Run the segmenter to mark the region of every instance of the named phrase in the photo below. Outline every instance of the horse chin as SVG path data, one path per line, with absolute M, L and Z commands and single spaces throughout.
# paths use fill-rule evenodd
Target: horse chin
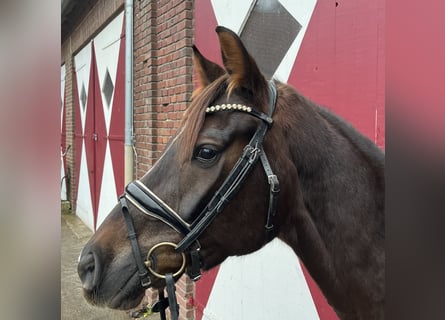
M 145 291 L 140 284 L 138 275 L 136 271 L 126 282 L 119 286 L 118 287 L 114 281 L 103 282 L 100 287 L 92 291 L 83 290 L 83 294 L 86 300 L 92 305 L 100 307 L 106 307 L 119 310 L 128 310 L 138 306 L 142 300 L 145 294 Z
M 106 305 L 108 308 L 120 310 L 128 310 L 137 307 L 141 302 L 145 294 L 145 290 L 138 290 L 136 291 L 131 292 L 133 293 L 120 292 L 111 299 Z

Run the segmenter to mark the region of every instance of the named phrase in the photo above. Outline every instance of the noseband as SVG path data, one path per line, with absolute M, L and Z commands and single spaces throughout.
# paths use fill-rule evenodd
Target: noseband
M 175 250 L 183 256 L 183 265 L 185 261 L 184 252 L 189 252 L 191 261 L 191 268 L 185 271 L 194 282 L 200 278 L 199 237 L 234 196 L 258 161 L 260 159 L 270 187 L 269 205 L 265 228 L 267 242 L 272 239 L 274 226 L 272 221 L 275 214 L 279 189 L 278 178 L 273 172 L 263 148 L 263 143 L 266 132 L 273 124 L 272 116 L 276 105 L 277 91 L 275 83 L 271 80 L 269 84 L 269 111 L 267 115 L 252 108 L 239 105 L 233 105 L 211 106 L 206 109 L 206 113 L 212 113 L 227 110 L 234 110 L 244 112 L 262 120 L 260 125 L 249 142 L 245 147 L 242 154 L 221 186 L 216 192 L 204 209 L 191 224 L 186 221 L 148 188 L 138 180 L 132 182 L 126 187 L 126 191 L 120 198 L 121 207 L 128 229 L 128 233 L 142 286 L 147 289 L 151 284 L 150 273 L 155 276 L 165 278 L 167 285 L 167 291 L 173 292 L 174 286 L 173 276 L 177 276 L 183 271 L 183 266 L 174 275 L 168 274 L 164 276 L 152 270 L 150 262 L 150 256 L 154 248 L 162 245 L 175 246 Z M 169 242 L 156 245 L 150 250 L 145 263 L 142 259 L 132 219 L 129 213 L 127 201 L 131 202 L 140 212 L 160 220 L 185 236 L 176 246 Z M 177 309 L 176 299 L 169 301 L 171 312 L 173 307 Z

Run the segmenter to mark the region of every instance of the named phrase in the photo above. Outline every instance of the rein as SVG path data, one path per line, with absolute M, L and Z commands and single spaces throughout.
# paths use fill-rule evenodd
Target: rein
M 157 309 L 161 314 L 161 319 L 165 319 L 165 308 L 170 307 L 172 320 L 177 320 L 179 313 L 179 309 L 174 292 L 175 290 L 174 277 L 180 275 L 185 267 L 185 251 L 190 254 L 191 268 L 187 268 L 186 272 L 193 281 L 200 279 L 200 262 L 199 251 L 201 247 L 198 240 L 200 236 L 238 191 L 259 159 L 267 177 L 270 188 L 269 206 L 265 225 L 266 243 L 272 239 L 274 227 L 273 218 L 275 214 L 279 189 L 279 182 L 277 177 L 273 172 L 262 145 L 267 131 L 273 124 L 272 116 L 274 112 L 277 98 L 277 91 L 275 83 L 271 80 L 269 84 L 269 111 L 267 115 L 252 108 L 239 105 L 226 105 L 206 108 L 206 113 L 212 113 L 227 110 L 236 110 L 244 112 L 262 120 L 260 125 L 249 142 L 245 147 L 242 154 L 223 183 L 206 206 L 193 223 L 189 223 L 138 180 L 130 183 L 126 188 L 125 192 L 119 199 L 124 217 L 128 230 L 128 234 L 142 287 L 147 289 L 151 284 L 150 272 L 155 277 L 166 279 L 168 298 L 164 298 L 163 290 L 159 290 L 159 301 Z M 131 202 L 140 212 L 160 220 L 185 236 L 177 245 L 170 242 L 159 243 L 150 250 L 144 262 L 137 240 L 133 222 L 129 212 L 127 201 Z M 182 255 L 183 261 L 181 268 L 173 274 L 162 275 L 152 270 L 152 254 L 155 249 L 161 246 L 173 246 L 176 251 Z

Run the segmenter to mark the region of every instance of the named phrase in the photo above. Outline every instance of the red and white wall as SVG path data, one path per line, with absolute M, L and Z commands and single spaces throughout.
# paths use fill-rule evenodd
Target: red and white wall
M 221 64 L 219 44 L 214 29 L 218 24 L 230 28 L 249 40 L 248 27 L 258 46 L 257 52 L 269 54 L 274 59 L 273 76 L 282 81 L 291 83 L 305 96 L 329 108 L 350 122 L 384 149 L 384 0 L 369 1 L 364 0 L 159 0 L 155 1 L 136 1 L 134 9 L 134 126 L 136 156 L 135 161 L 135 178 L 142 176 L 152 166 L 179 125 L 182 114 L 189 102 L 193 88 L 192 79 L 192 43 L 196 44 L 206 57 Z M 71 177 L 66 195 L 80 218 L 94 231 L 115 204 L 124 187 L 124 63 L 123 0 L 99 0 L 63 38 L 62 49 L 62 129 L 62 153 L 71 144 L 71 149 L 62 165 L 61 178 L 69 169 Z M 194 286 L 185 276 L 181 279 L 177 292 L 182 319 L 285 319 L 290 318 L 331 320 L 337 318 L 295 254 L 282 242 L 275 240 L 256 253 L 245 257 L 230 258 L 219 267 L 205 274 Z M 262 4 L 265 11 L 270 6 L 279 6 L 284 15 L 282 20 L 252 28 L 252 12 L 257 4 Z M 284 20 L 298 25 L 298 33 L 281 27 Z M 281 38 L 287 38 L 286 47 L 276 45 Z M 271 31 L 278 32 L 278 37 L 266 38 Z M 61 198 L 66 196 L 62 185 Z M 277 48 L 279 55 L 271 54 Z
M 124 88 L 125 62 L 124 58 L 125 48 L 123 21 L 124 21 L 124 12 L 115 17 L 111 22 L 74 56 L 74 106 L 76 110 L 75 127 L 75 144 L 76 186 L 77 194 L 76 213 L 91 230 L 96 230 L 116 203 L 119 196 L 124 190 Z
M 273 75 L 278 80 L 292 84 L 301 93 L 312 100 L 332 110 L 350 122 L 379 146 L 384 148 L 384 1 L 346 0 L 308 0 L 294 1 L 290 0 L 268 1 L 258 1 L 267 11 L 267 6 L 279 6 L 287 11 L 288 19 L 295 19 L 301 27 L 278 64 Z M 195 302 L 197 319 L 215 320 L 220 319 L 319 319 L 326 320 L 338 319 L 316 285 L 291 249 L 281 241 L 275 240 L 262 249 L 248 256 L 228 258 L 218 269 L 207 272 L 196 284 Z M 247 26 L 251 13 L 255 8 L 255 1 L 220 0 L 195 1 L 195 44 L 206 57 L 221 64 L 219 44 L 214 29 L 218 24 L 227 27 L 243 36 L 243 27 Z M 264 39 L 266 51 L 269 39 Z M 250 52 L 255 58 L 257 52 Z

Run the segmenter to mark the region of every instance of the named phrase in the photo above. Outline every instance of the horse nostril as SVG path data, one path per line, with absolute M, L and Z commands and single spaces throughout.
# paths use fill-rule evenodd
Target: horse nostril
M 81 255 L 79 260 L 78 267 L 78 274 L 82 283 L 84 290 L 91 291 L 95 289 L 98 283 L 99 277 L 99 266 L 97 256 L 91 252 L 90 252 L 85 255 Z

